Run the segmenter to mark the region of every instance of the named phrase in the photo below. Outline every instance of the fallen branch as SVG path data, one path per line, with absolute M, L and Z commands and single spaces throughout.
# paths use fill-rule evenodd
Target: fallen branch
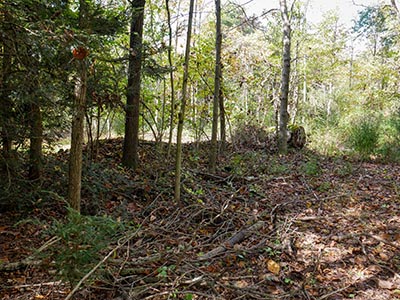
M 71 299 L 74 294 L 87 279 L 103 264 L 119 249 L 122 247 L 129 241 L 134 237 L 136 236 L 138 231 L 136 231 L 128 237 L 121 243 L 119 244 L 114 248 L 97 264 L 80 280 L 67 296 L 64 300 L 68 300 Z
M 207 260 L 216 256 L 226 251 L 226 250 L 231 248 L 236 244 L 241 242 L 250 236 L 253 232 L 258 230 L 262 228 L 265 224 L 265 222 L 263 221 L 259 221 L 248 228 L 240 231 L 233 236 L 218 247 L 210 251 L 199 257 L 199 260 L 202 261 Z
M 28 258 L 26 258 L 21 261 L 17 262 L 5 263 L 1 262 L 0 265 L 0 272 L 10 272 L 19 270 L 32 266 L 36 266 L 41 264 L 43 262 L 40 260 L 32 260 Z
M 348 285 L 344 287 L 337 290 L 333 291 L 318 298 L 318 300 L 322 300 L 330 297 L 331 296 L 339 293 L 346 290 L 347 289 L 353 285 L 350 285 L 352 284 Z
M 60 240 L 60 238 L 55 236 L 54 236 L 37 250 L 36 249 L 35 253 L 22 260 L 23 261 L 8 263 L 0 263 L 0 272 L 3 271 L 9 272 L 18 270 L 26 268 L 32 266 L 36 266 L 42 264 L 42 261 L 40 260 L 35 259 L 35 255 L 41 252 L 52 245 Z
M 35 284 L 27 284 L 12 286 L 5 287 L 5 288 L 16 289 L 29 288 L 33 288 L 47 286 L 56 286 L 63 285 L 62 281 L 60 279 L 59 281 L 47 282 Z

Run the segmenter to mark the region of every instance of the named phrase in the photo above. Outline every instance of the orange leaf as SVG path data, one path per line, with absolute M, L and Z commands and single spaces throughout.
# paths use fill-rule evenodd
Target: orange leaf
M 279 274 L 280 270 L 280 265 L 274 261 L 273 260 L 269 260 L 267 263 L 267 267 L 269 271 L 276 275 Z

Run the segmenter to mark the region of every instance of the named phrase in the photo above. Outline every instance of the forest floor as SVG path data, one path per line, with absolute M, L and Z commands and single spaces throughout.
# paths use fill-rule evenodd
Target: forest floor
M 85 165 L 82 191 L 82 214 L 109 216 L 115 220 L 132 224 L 119 238 L 118 242 L 112 239 L 99 253 L 97 261 L 85 266 L 75 265 L 79 276 L 69 283 L 59 280 L 60 270 L 72 266 L 56 265 L 52 258 L 42 256 L 36 252 L 59 251 L 57 245 L 63 237 L 55 238 L 51 230 L 55 222 L 67 222 L 65 204 L 68 153 L 64 151 L 48 156 L 45 178 L 34 192 L 17 188 L 14 182 L 10 182 L 9 190 L 10 196 L 30 199 L 30 205 L 17 211 L 3 212 L 0 221 L 0 299 L 67 299 L 74 287 L 79 287 L 71 299 L 311 299 L 400 299 L 400 165 L 375 162 L 360 162 L 341 157 L 324 157 L 305 149 L 280 156 L 258 149 L 235 149 L 230 145 L 220 160 L 217 173 L 211 175 L 207 170 L 208 143 L 188 144 L 184 146 L 184 163 L 182 177 L 182 199 L 180 203 L 173 201 L 174 159 L 170 158 L 152 142 L 142 142 L 140 150 L 141 167 L 134 173 L 122 168 L 119 164 L 123 141 L 117 139 L 103 142 L 96 162 Z M 78 245 L 76 251 L 81 251 L 94 246 Z M 73 241 L 66 241 L 66 247 L 73 247 Z M 82 235 L 90 235 L 86 228 Z

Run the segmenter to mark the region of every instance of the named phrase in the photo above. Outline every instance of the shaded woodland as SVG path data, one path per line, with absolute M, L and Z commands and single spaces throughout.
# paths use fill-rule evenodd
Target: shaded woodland
M 400 14 L 396 0 L 374 6 L 358 5 L 358 14 L 351 24 L 344 24 L 336 11 L 326 12 L 317 24 L 308 19 L 309 2 L 280 0 L 256 15 L 248 14 L 246 7 L 233 1 L 169 0 L 85 0 L 67 1 L 6 0 L 0 3 L 0 299 L 378 299 L 400 299 L 400 41 L 399 36 Z

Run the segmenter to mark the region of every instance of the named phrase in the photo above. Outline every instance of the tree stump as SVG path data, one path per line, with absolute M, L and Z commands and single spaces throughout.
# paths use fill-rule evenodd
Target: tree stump
M 294 125 L 290 125 L 288 128 L 289 137 L 288 141 L 288 145 L 293 148 L 297 149 L 301 149 L 305 146 L 306 142 L 306 134 L 305 130 L 303 126 Z

